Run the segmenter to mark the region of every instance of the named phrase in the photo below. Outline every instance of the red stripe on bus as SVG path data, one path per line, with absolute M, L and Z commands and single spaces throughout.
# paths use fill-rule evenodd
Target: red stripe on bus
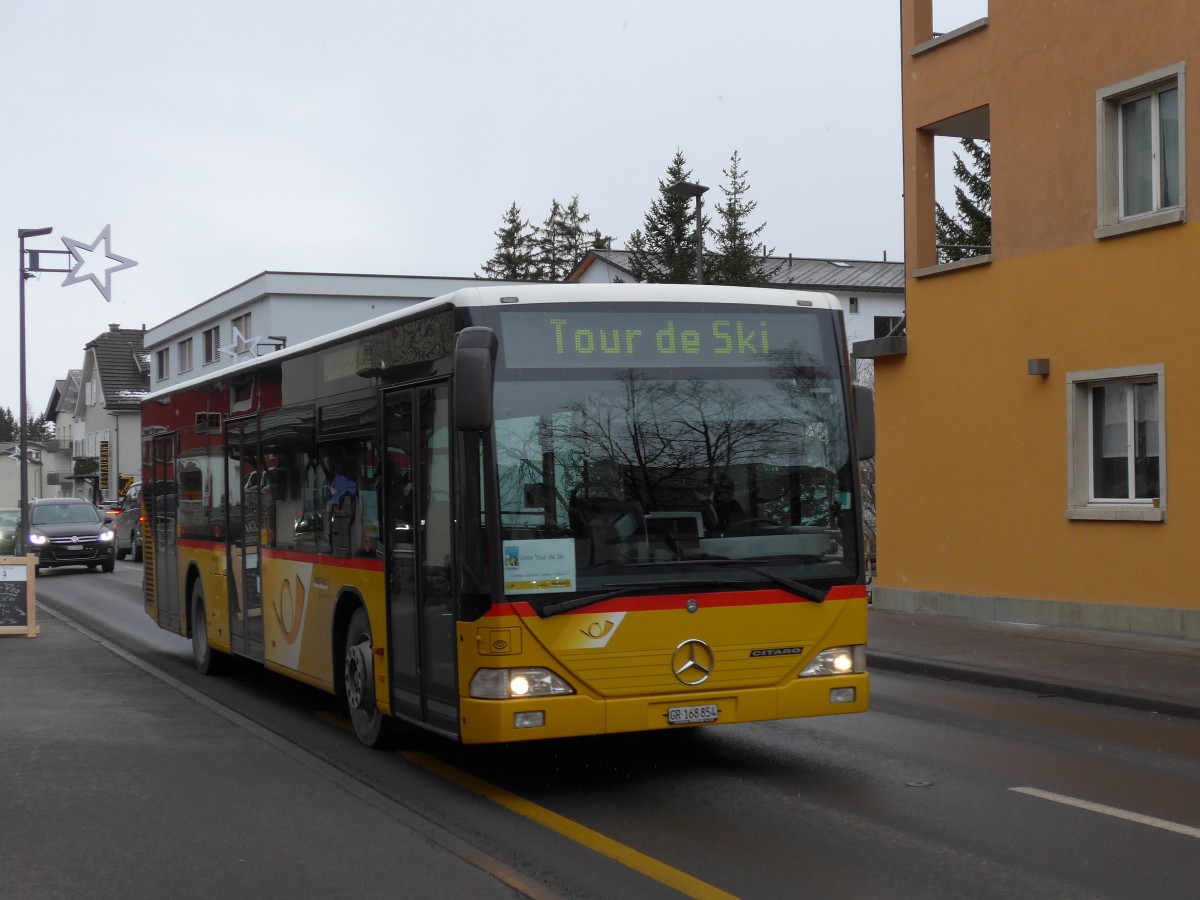
M 332 565 L 343 568 L 382 572 L 384 568 L 383 560 L 371 558 L 340 557 L 327 554 L 318 554 L 259 547 L 262 557 L 303 563 L 309 562 L 328 566 Z M 226 545 L 222 542 L 180 538 L 177 542 L 178 546 L 223 553 Z
M 769 589 L 750 592 L 720 592 L 697 594 L 693 593 L 643 596 L 631 595 L 589 605 L 576 611 L 581 614 L 609 613 L 613 612 L 678 609 L 690 599 L 697 599 L 702 605 L 710 608 L 718 607 L 755 606 L 803 602 L 811 602 L 784 591 Z M 537 617 L 537 613 L 526 600 L 506 603 L 494 603 L 484 617 L 503 616 Z M 831 601 L 842 601 L 867 598 L 865 585 L 842 585 L 830 588 L 824 599 Z

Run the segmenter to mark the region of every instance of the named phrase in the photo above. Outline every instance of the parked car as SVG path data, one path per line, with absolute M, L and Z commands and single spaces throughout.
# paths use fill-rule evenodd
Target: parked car
M 0 556 L 10 556 L 17 555 L 15 549 L 15 539 L 20 517 L 20 510 L 16 508 L 0 509 Z
M 134 482 L 127 489 L 122 500 L 114 525 L 116 532 L 116 554 L 118 559 L 123 559 L 131 553 L 134 562 L 141 562 L 143 558 L 141 495 L 142 491 L 142 482 Z
M 29 531 L 27 539 L 29 552 L 36 553 L 38 570 L 62 566 L 83 565 L 89 568 L 101 567 L 104 572 L 113 572 L 115 568 L 115 533 L 111 522 L 90 503 L 80 498 L 46 498 L 31 501 L 29 505 Z

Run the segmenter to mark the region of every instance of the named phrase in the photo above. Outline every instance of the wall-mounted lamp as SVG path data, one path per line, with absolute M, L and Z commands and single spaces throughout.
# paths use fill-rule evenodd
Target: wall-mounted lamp
M 1040 376 L 1048 376 L 1050 372 L 1050 360 L 1047 358 L 1032 358 L 1027 360 L 1028 374 Z

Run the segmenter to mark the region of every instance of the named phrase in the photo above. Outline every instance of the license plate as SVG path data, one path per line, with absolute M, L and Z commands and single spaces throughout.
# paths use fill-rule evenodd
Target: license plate
M 719 712 L 718 707 L 714 704 L 674 707 L 668 708 L 667 713 L 668 724 L 674 725 L 681 724 L 692 724 L 712 722 L 717 721 Z
M 71 544 L 66 547 L 67 550 L 72 551 L 78 551 L 83 549 L 83 545 L 79 544 Z

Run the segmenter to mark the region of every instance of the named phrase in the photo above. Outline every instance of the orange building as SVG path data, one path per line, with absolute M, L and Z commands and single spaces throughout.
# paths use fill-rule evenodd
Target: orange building
M 883 608 L 1200 638 L 1200 586 L 1192 569 L 1200 539 L 1200 470 L 1192 456 L 1200 442 L 1200 357 L 1196 276 L 1200 268 L 1200 225 L 1188 223 L 1188 205 L 1200 182 L 1200 113 L 1187 91 L 1188 70 L 1200 78 L 1200 3 L 1177 0 L 1059 0 L 1053 3 L 990 0 L 987 17 L 940 36 L 932 33 L 931 0 L 901 0 L 907 336 L 856 346 L 856 353 L 875 357 L 878 425 L 878 569 L 873 602 Z M 939 266 L 935 221 L 934 138 L 940 136 L 986 138 L 991 147 L 992 245 L 988 254 Z

